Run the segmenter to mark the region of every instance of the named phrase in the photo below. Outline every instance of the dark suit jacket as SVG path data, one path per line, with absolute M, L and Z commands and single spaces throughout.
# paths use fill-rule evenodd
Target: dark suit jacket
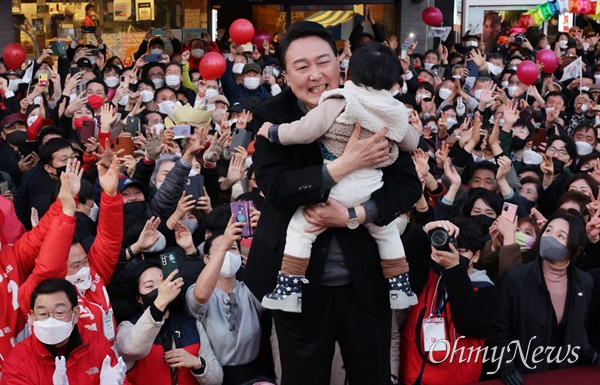
M 266 199 L 248 258 L 244 280 L 256 297 L 260 299 L 275 287 L 277 275 L 281 265 L 288 224 L 297 207 L 326 201 L 330 191 L 321 192 L 321 179 L 323 161 L 318 142 L 303 145 L 281 146 L 272 144 L 263 137 L 258 137 L 253 157 L 259 189 L 264 192 Z M 317 292 L 329 249 L 331 237 L 335 235 L 343 252 L 352 280 L 363 303 L 371 312 L 376 313 L 389 308 L 387 282 L 383 276 L 376 244 L 364 226 L 354 230 L 343 228 L 331 228 L 319 235 L 312 248 L 311 258 L 306 277 L 311 282 L 303 287 L 303 308 L 308 309 Z M 410 154 L 400 153 L 398 160 L 392 165 L 384 169 L 384 186 L 372 195 L 380 212 L 381 224 L 389 223 L 399 214 L 408 211 L 421 195 L 421 186 Z M 258 128 L 266 121 L 277 124 L 299 120 L 303 115 L 295 96 L 290 89 L 262 103 L 255 109 L 254 119 Z

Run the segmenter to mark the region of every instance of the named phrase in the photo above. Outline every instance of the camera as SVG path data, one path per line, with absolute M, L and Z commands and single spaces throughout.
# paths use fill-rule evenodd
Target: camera
M 524 34 L 522 33 L 520 33 L 516 35 L 514 39 L 514 43 L 516 46 L 520 46 L 525 42 L 526 38 Z
M 456 245 L 454 237 L 450 236 L 446 230 L 442 228 L 435 228 L 428 232 L 428 236 L 430 244 L 438 250 L 445 251 L 450 251 L 449 244 Z

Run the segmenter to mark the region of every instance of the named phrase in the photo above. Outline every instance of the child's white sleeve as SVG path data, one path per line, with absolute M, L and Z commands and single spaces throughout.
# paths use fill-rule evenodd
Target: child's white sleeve
M 299 120 L 291 123 L 280 124 L 278 130 L 278 137 L 279 141 L 282 145 L 305 144 L 311 143 L 321 137 L 333 124 L 335 120 L 343 111 L 346 104 L 345 99 L 339 98 L 331 98 L 321 102 L 318 106 L 311 110 L 303 117 Z

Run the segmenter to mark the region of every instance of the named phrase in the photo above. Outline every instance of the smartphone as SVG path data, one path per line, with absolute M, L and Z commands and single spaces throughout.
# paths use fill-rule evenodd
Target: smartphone
M 520 116 L 519 118 L 526 121 L 531 121 L 531 120 L 533 116 L 533 111 L 531 107 L 529 105 L 520 112 Z
M 407 45 L 409 46 L 413 43 L 415 39 L 415 35 L 414 33 L 410 33 L 406 41 L 407 41 Z
M 134 144 L 132 136 L 119 136 L 114 139 L 111 145 L 112 152 L 116 152 L 122 149 L 124 150 L 118 157 L 123 157 L 129 155 L 134 156 Z
M 80 134 L 81 143 L 83 144 L 87 143 L 90 137 L 94 137 L 95 135 L 95 121 L 90 119 L 91 120 L 84 120 L 82 124 L 82 128 Z
M 162 55 L 160 54 L 146 54 L 144 57 L 145 61 L 148 63 L 156 62 L 160 62 L 162 59 Z
M 160 255 L 161 264 L 163 279 L 167 279 L 167 278 L 171 273 L 179 268 L 178 265 L 175 253 L 173 252 L 167 252 L 169 253 L 164 253 Z M 181 274 L 177 273 L 173 278 L 174 279 L 179 278 Z
M 49 85 L 48 80 L 48 74 L 44 73 L 45 74 L 39 74 L 38 77 L 38 84 L 42 87 L 46 87 Z
M 265 74 L 271 76 L 273 76 L 273 67 L 271 66 L 266 66 L 265 69 Z
M 237 129 L 237 127 L 234 131 L 233 137 L 231 142 L 230 149 L 231 151 L 235 151 L 235 147 L 241 146 L 247 149 L 249 144 L 251 141 L 252 137 L 252 133 L 243 129 Z
M 245 44 L 241 45 L 242 52 L 253 52 L 256 47 L 254 44 Z
M 198 199 L 203 196 L 204 178 L 202 175 L 197 175 L 186 178 L 184 184 L 184 189 L 186 193 L 186 196 L 193 196 L 196 203 L 197 203 Z
M 136 136 L 137 134 L 140 130 L 140 119 L 141 118 L 133 116 L 135 117 L 127 117 L 126 123 L 125 132 L 129 133 L 132 137 Z
M 77 86 L 77 95 L 81 95 L 82 93 L 86 92 L 86 89 L 87 83 L 83 81 L 81 81 Z
M 96 27 L 94 26 L 82 26 L 81 29 L 82 33 L 95 33 L 96 31 Z
M 100 54 L 100 49 L 94 48 L 92 49 L 91 50 L 91 56 L 99 56 Z
M 56 41 L 52 41 L 51 40 L 50 45 L 51 50 L 52 48 L 53 56 L 64 56 L 66 55 L 66 51 L 65 44 L 62 40 L 61 42 Z
M 437 75 L 442 81 L 444 80 L 444 76 L 446 68 L 442 66 L 439 66 L 437 71 Z
M 409 47 L 409 44 L 402 44 L 401 47 L 401 51 L 400 58 L 401 60 L 405 60 L 407 56 L 407 51 Z
M 504 203 L 501 215 L 513 223 L 515 222 L 517 215 L 517 205 L 511 203 L 505 202 Z
M 155 36 L 162 35 L 160 36 L 165 36 L 166 34 L 165 30 L 163 29 L 153 29 L 152 31 L 152 35 Z
M 182 139 L 193 134 L 193 127 L 190 125 L 177 125 L 172 127 L 172 128 L 174 135 L 174 139 Z
M 535 128 L 534 131 L 534 135 L 532 139 L 532 149 L 533 151 L 537 151 L 541 143 L 546 142 L 547 140 L 547 129 L 543 128 Z
M 3 181 L 1 182 L 0 183 L 0 195 L 4 195 L 9 189 L 9 182 L 7 181 Z
M 242 201 L 238 202 L 230 202 L 231 211 L 234 216 L 234 222 L 244 222 L 245 224 L 242 229 L 242 237 L 244 238 L 253 237 L 253 231 L 250 225 L 250 208 L 255 206 L 254 205 L 253 201 Z
M 72 77 L 79 73 L 80 71 L 81 73 L 81 69 L 80 68 L 76 66 L 77 67 L 71 67 L 70 69 L 70 73 L 71 77 Z

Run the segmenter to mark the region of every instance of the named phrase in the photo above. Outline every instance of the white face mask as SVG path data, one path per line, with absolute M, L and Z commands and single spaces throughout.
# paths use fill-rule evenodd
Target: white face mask
M 175 102 L 171 101 L 165 101 L 161 103 L 156 104 L 158 105 L 158 111 L 164 114 L 166 114 L 173 119 L 174 115 L 174 111 L 176 104 Z
M 196 49 L 192 49 L 190 52 L 191 56 L 197 59 L 203 57 L 204 55 L 204 50 L 197 48 Z
M 477 90 L 476 89 L 473 93 L 473 95 L 475 98 L 475 99 L 479 100 L 481 97 L 483 90 L 481 89 Z
M 154 98 L 154 92 L 149 90 L 143 90 L 139 93 L 142 98 L 142 102 L 145 103 L 147 103 L 153 100 Z
M 400 91 L 399 89 L 393 89 L 395 90 L 391 90 L 390 92 L 392 96 L 396 96 Z
M 152 81 L 154 84 L 156 89 L 158 89 L 164 86 L 164 79 L 160 78 L 154 78 L 156 79 L 152 79 Z
M 66 275 L 65 279 L 75 285 L 80 292 L 84 292 L 91 287 L 92 283 L 92 279 L 89 265 L 88 267 L 83 267 L 76 273 L 72 275 Z
M 142 251 L 148 253 L 152 253 L 159 252 L 165 249 L 166 245 L 166 239 L 164 235 L 162 233 L 158 232 L 159 236 L 159 238 L 152 246 Z
M 349 61 L 348 59 L 343 59 L 340 63 L 340 69 L 344 70 L 348 67 Z
M 584 112 L 584 113 L 588 111 L 588 106 L 587 104 L 583 104 L 581 107 L 582 112 Z
M 206 99 L 209 99 L 213 97 L 218 95 L 219 94 L 218 90 L 210 89 L 212 88 L 207 88 L 205 93 Z
M 261 79 L 256 77 L 248 77 L 244 78 L 244 87 L 250 90 L 254 90 L 258 88 L 260 85 L 260 83 Z
M 452 90 L 451 90 L 444 88 L 440 88 L 440 89 L 438 92 L 439 97 L 444 100 L 445 100 L 452 94 Z
M 583 43 L 583 47 L 584 51 L 585 51 L 589 50 L 590 46 L 590 44 L 588 43 Z
M 488 69 L 493 75 L 498 76 L 503 70 L 503 68 L 495 65 L 489 62 L 486 62 Z
M 165 79 L 166 81 L 166 85 L 169 87 L 177 87 L 180 85 L 181 81 L 181 77 L 176 75 L 167 75 Z
M 237 119 L 233 118 L 235 119 L 229 119 L 227 122 L 227 123 L 230 127 L 237 123 Z
M 33 322 L 33 331 L 38 340 L 43 343 L 49 345 L 55 345 L 64 341 L 69 338 L 73 330 L 74 326 L 72 323 L 73 316 L 72 314 L 71 321 L 67 322 L 58 320 L 54 318 L 50 317 L 46 320 Z
M 465 47 L 469 48 L 470 47 L 476 47 L 478 46 L 478 42 L 475 40 L 470 40 L 465 43 Z
M 92 221 L 96 222 L 98 217 L 99 212 L 99 208 L 97 204 L 95 202 L 92 208 L 91 208 L 89 216 Z
M 18 89 L 18 87 L 21 82 L 21 80 L 19 79 L 11 79 L 13 80 L 9 80 L 8 89 L 11 91 L 16 92 Z
M 507 87 L 508 89 L 509 83 L 508 81 L 507 81 L 502 81 L 501 84 L 502 88 L 506 89 Z
M 244 67 L 244 63 L 235 63 L 232 68 L 232 72 L 235 74 L 242 74 L 243 69 Z
M 42 103 L 42 97 L 40 96 L 38 96 L 34 98 L 33 103 L 35 105 L 40 105 L 41 107 Z
M 508 89 L 508 93 L 509 97 L 513 98 L 514 94 L 518 87 L 516 86 L 509 86 Z
M 530 165 L 538 165 L 542 163 L 543 161 L 543 156 L 538 153 L 534 151 L 530 150 L 524 150 L 523 153 L 523 163 Z
M 120 83 L 120 81 L 118 77 L 111 76 L 104 79 L 104 83 L 110 88 L 114 88 L 118 86 Z
M 155 186 L 157 190 L 159 190 L 161 186 L 162 186 L 164 182 L 160 182 L 156 181 Z
M 436 63 L 424 63 L 425 69 L 431 70 L 435 64 Z
M 594 76 L 595 80 L 595 84 L 600 84 L 600 74 L 595 74 Z
M 568 45 L 568 40 L 562 40 L 558 42 L 560 49 L 566 49 Z
M 158 136 L 163 131 L 165 127 L 164 124 L 160 123 L 158 123 L 153 126 L 154 130 L 154 131 Z
M 37 120 L 39 116 L 35 115 L 30 115 L 27 119 L 27 126 L 29 127 Z
M 119 100 L 118 104 L 122 106 L 126 106 L 129 100 L 129 95 L 127 94 L 122 97 L 121 100 Z
M 237 272 L 241 266 L 241 255 L 235 254 L 230 251 L 227 251 L 224 258 L 223 264 L 220 271 L 220 275 L 225 278 L 230 278 L 234 276 Z
M 589 91 L 589 87 L 585 86 L 582 86 L 578 87 L 579 91 Z
M 447 123 L 447 127 L 450 128 L 454 126 L 454 125 L 458 123 L 458 121 L 452 118 L 448 118 L 446 119 Z
M 577 141 L 575 143 L 577 147 L 577 152 L 578 156 L 584 156 L 589 154 L 593 151 L 593 147 L 589 143 L 582 141 Z
M 188 175 L 188 176 L 192 177 L 197 175 L 199 174 L 198 171 L 197 171 L 193 169 L 191 169 Z
M 156 55 L 161 55 L 163 54 L 163 50 L 159 48 L 155 48 L 151 50 L 150 53 Z

